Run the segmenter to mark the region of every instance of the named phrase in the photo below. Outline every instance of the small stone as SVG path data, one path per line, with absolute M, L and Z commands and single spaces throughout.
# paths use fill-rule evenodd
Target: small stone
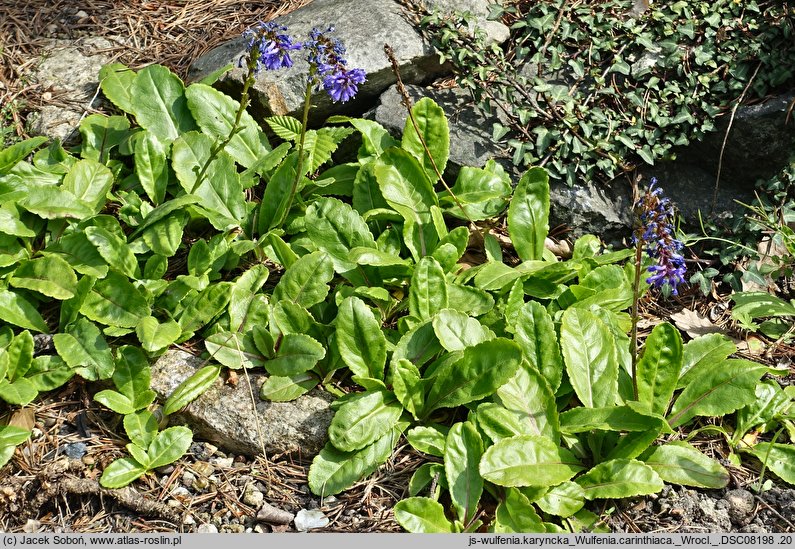
M 175 469 L 176 468 L 172 465 L 165 465 L 167 466 L 160 467 L 154 470 L 158 473 L 165 475 L 170 475 Z
M 293 521 L 294 515 L 288 512 L 273 506 L 265 501 L 257 512 L 256 521 L 267 522 L 273 524 L 288 524 Z
M 176 498 L 187 498 L 191 497 L 190 491 L 184 486 L 177 486 L 171 491 L 170 496 Z
M 738 526 L 744 526 L 752 521 L 756 507 L 756 503 L 753 494 L 747 490 L 741 489 L 735 489 L 727 492 L 724 496 L 724 500 L 728 505 L 728 512 L 731 522 Z
M 195 520 L 193 516 L 189 514 L 184 517 L 182 521 L 183 525 L 193 525 L 195 524 Z
M 248 485 L 245 490 L 243 497 L 243 502 L 248 505 L 258 510 L 261 504 L 262 505 L 264 498 L 263 493 L 252 486 Z
M 244 525 L 240 524 L 227 524 L 222 527 L 222 531 L 225 533 L 243 533 L 245 529 Z
M 213 464 L 203 461 L 198 461 L 189 467 L 196 475 L 201 476 L 208 477 L 214 472 L 215 468 Z
M 264 531 L 261 525 L 257 524 L 252 529 L 254 533 L 263 533 Z
M 185 471 L 182 476 L 182 484 L 188 487 L 192 487 L 196 479 L 196 475 L 190 471 Z
M 205 523 L 200 525 L 197 527 L 197 532 L 200 533 L 218 533 L 218 528 L 213 524 L 209 523 Z
M 75 15 L 76 18 L 81 19 L 89 17 L 89 14 L 86 12 L 82 10 L 79 10 Z
M 81 459 L 87 452 L 87 447 L 85 443 L 81 442 L 76 442 L 74 443 L 67 444 L 61 447 L 62 453 L 68 457 L 72 459 Z
M 35 427 L 31 430 L 32 434 L 32 438 L 35 439 L 39 438 L 43 435 L 43 431 L 37 427 Z M 77 444 L 84 444 L 82 443 L 74 443 Z
M 225 457 L 227 458 L 215 458 L 212 462 L 216 467 L 221 468 L 231 468 L 234 462 L 234 458 Z
M 84 457 L 83 455 L 82 461 L 85 465 L 90 466 L 94 465 L 96 462 L 95 458 L 89 455 L 85 455 Z
M 204 490 L 209 487 L 210 483 L 209 479 L 202 477 L 195 479 L 192 486 L 194 489 L 199 491 Z
M 25 524 L 22 528 L 23 532 L 30 534 L 38 532 L 41 526 L 41 522 L 37 520 L 32 519 L 28 519 Z
M 294 523 L 297 530 L 305 532 L 314 529 L 323 528 L 329 524 L 329 520 L 322 511 L 302 509 L 297 514 L 294 520 Z
M 175 499 L 170 499 L 165 503 L 170 507 L 175 508 L 179 508 L 183 507 L 183 503 Z

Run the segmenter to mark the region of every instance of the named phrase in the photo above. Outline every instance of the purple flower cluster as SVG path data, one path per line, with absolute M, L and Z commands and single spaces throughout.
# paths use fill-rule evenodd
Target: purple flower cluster
M 301 50 L 301 43 L 293 43 L 289 35 L 285 34 L 287 27 L 271 22 L 260 22 L 252 28 L 244 31 L 243 36 L 246 44 L 246 48 L 250 55 L 256 55 L 255 74 L 263 67 L 268 70 L 274 70 L 291 67 L 293 62 L 290 56 L 290 51 Z M 241 58 L 241 65 L 244 60 Z
M 361 68 L 348 69 L 345 57 L 345 48 L 339 39 L 327 36 L 334 31 L 334 27 L 329 27 L 324 31 L 314 27 L 309 35 L 309 40 L 303 43 L 293 43 L 289 35 L 285 34 L 287 28 L 272 22 L 260 23 L 243 33 L 249 55 L 256 55 L 257 62 L 255 68 L 256 73 L 263 67 L 270 70 L 293 66 L 293 62 L 290 56 L 290 51 L 305 49 L 310 67 L 311 83 L 325 90 L 334 102 L 346 102 L 354 97 L 358 91 L 358 87 L 366 81 L 366 72 Z
M 673 295 L 677 295 L 677 286 L 683 282 L 686 269 L 684 258 L 681 254 L 682 243 L 673 237 L 673 229 L 674 209 L 669 199 L 662 196 L 662 188 L 656 188 L 657 178 L 651 178 L 649 186 L 646 191 L 636 202 L 635 207 L 640 223 L 633 236 L 633 242 L 645 244 L 647 254 L 658 262 L 648 268 L 650 275 L 646 281 L 656 287 L 660 287 L 667 284 L 671 287 Z

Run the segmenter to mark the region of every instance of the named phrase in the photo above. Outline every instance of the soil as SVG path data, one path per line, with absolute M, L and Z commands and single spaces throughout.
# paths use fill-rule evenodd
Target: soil
M 321 499 L 311 494 L 307 486 L 308 456 L 292 455 L 249 457 L 231 454 L 198 440 L 182 460 L 135 481 L 128 490 L 102 490 L 97 481 L 105 465 L 125 454 L 117 415 L 105 411 L 90 399 L 91 390 L 81 380 L 74 380 L 42 402 L 14 412 L 11 420 L 34 429 L 31 440 L 18 448 L 11 462 L 0 471 L 0 530 L 7 532 L 273 532 L 296 531 L 292 516 L 301 510 L 320 510 L 330 522 L 321 531 L 344 532 L 401 532 L 390 509 L 406 495 L 409 478 L 426 459 L 405 444 L 373 475 L 337 497 Z M 1 50 L 0 91 L 3 105 L 18 105 L 3 114 L 18 136 L 26 136 L 25 115 L 45 103 L 35 84 L 28 84 L 25 77 L 49 39 L 85 36 L 125 35 L 135 46 L 119 47 L 115 57 L 133 68 L 155 62 L 165 64 L 183 77 L 191 60 L 236 35 L 253 22 L 290 11 L 312 0 L 265 1 L 215 0 L 163 3 L 134 0 L 123 4 L 109 0 L 84 0 L 77 8 L 71 0 L 36 0 L 22 3 L 0 0 L 0 42 L 6 45 Z M 591 506 L 614 532 L 795 532 L 795 490 L 778 484 L 758 494 L 749 490 L 758 480 L 757 470 L 727 466 L 732 475 L 731 487 L 717 492 L 668 486 L 659 494 L 641 499 L 600 502 Z M 705 299 L 694 291 L 673 302 L 645 304 L 646 330 L 684 308 L 709 313 L 720 298 Z M 766 357 L 748 357 L 778 365 L 793 353 L 792 348 L 778 348 Z M 719 440 L 704 441 L 718 458 L 726 456 Z

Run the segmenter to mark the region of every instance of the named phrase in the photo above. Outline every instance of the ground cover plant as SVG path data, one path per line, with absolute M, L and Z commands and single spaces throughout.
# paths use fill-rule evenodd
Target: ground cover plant
M 727 438 L 734 459 L 756 459 L 785 482 L 795 483 L 791 388 L 782 388 L 775 379 L 788 372 L 734 357 L 735 344 L 717 333 L 685 342 L 674 325 L 659 323 L 638 351 L 635 326 L 638 300 L 648 292 L 675 291 L 684 276 L 681 249 L 672 232 L 671 206 L 654 185 L 637 192 L 636 250 L 606 251 L 592 234 L 576 240 L 571 258 L 559 259 L 545 248 L 549 210 L 549 175 L 543 167 L 531 168 L 515 183 L 497 163 L 462 168 L 455 182 L 443 181 L 450 145 L 445 113 L 428 98 L 414 104 L 400 140 L 366 119 L 336 117 L 317 130 L 292 117 L 273 117 L 264 121 L 277 138 L 270 139 L 246 110 L 247 94 L 236 101 L 202 82 L 185 85 L 165 67 L 153 65 L 137 72 L 113 63 L 101 73 L 103 92 L 123 114 L 87 116 L 80 126 L 82 142 L 74 151 L 36 137 L 0 151 L 0 314 L 5 322 L 0 333 L 0 398 L 17 407 L 77 376 L 89 381 L 110 380 L 114 388 L 95 392 L 92 398 L 121 415 L 129 454 L 103 469 L 102 485 L 117 488 L 182 456 L 193 438 L 186 427 L 166 426 L 168 417 L 204 391 L 225 370 L 264 369 L 269 375 L 258 396 L 275 401 L 292 400 L 319 385 L 338 395 L 328 443 L 309 469 L 309 488 L 320 497 L 341 493 L 389 459 L 401 437 L 426 457 L 394 511 L 406 531 L 574 531 L 596 528 L 600 517 L 586 507 L 589 501 L 653 494 L 669 483 L 706 488 L 726 486 L 727 469 L 686 441 L 697 421 L 726 419 L 712 427 Z M 291 55 L 308 54 L 312 69 L 307 82 L 307 106 L 313 93 L 325 92 L 338 102 L 351 98 L 366 75 L 344 63 L 344 49 L 329 29 L 312 32 L 300 50 L 284 28 L 264 23 L 247 34 L 249 55 L 240 60 L 250 75 L 291 65 Z M 204 346 L 208 362 L 161 404 L 149 387 L 149 363 L 171 346 L 193 340 Z M 6 463 L 30 432 L 9 425 L 0 430 L 0 455 Z M 331 157 L 343 139 L 360 140 L 357 157 L 339 164 Z M 37 354 L 35 334 L 52 333 L 55 354 Z M 504 221 L 506 235 L 492 230 Z

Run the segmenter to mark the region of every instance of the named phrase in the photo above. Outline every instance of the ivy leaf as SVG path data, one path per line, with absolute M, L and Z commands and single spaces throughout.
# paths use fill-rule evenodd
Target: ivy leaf
M 558 446 L 547 438 L 534 435 L 521 435 L 500 440 L 486 450 L 480 464 L 480 472 L 484 479 L 501 486 L 513 487 L 518 486 L 552 486 L 568 480 L 584 468 L 570 451 Z
M 583 489 L 585 500 L 633 497 L 657 493 L 664 487 L 664 483 L 658 474 L 649 466 L 636 460 L 622 458 L 608 461 L 599 464 L 575 480 Z
M 432 499 L 423 497 L 411 497 L 399 501 L 394 508 L 395 520 L 407 531 L 413 533 L 451 533 L 455 531 L 451 522 L 446 518 L 443 506 L 438 502 Z
M 549 229 L 548 223 L 550 203 L 549 198 L 549 176 L 543 168 L 531 168 L 522 176 L 511 200 L 508 215 L 508 230 L 517 253 L 523 261 L 543 259 L 544 243 Z
M 328 430 L 329 440 L 337 449 L 350 452 L 361 449 L 379 439 L 396 425 L 404 409 L 390 391 L 377 390 L 358 394 L 346 400 L 335 413 Z
M 358 297 L 348 297 L 339 306 L 336 322 L 336 342 L 341 358 L 356 376 L 383 379 L 386 359 L 386 339 L 378 321 L 370 308 Z

